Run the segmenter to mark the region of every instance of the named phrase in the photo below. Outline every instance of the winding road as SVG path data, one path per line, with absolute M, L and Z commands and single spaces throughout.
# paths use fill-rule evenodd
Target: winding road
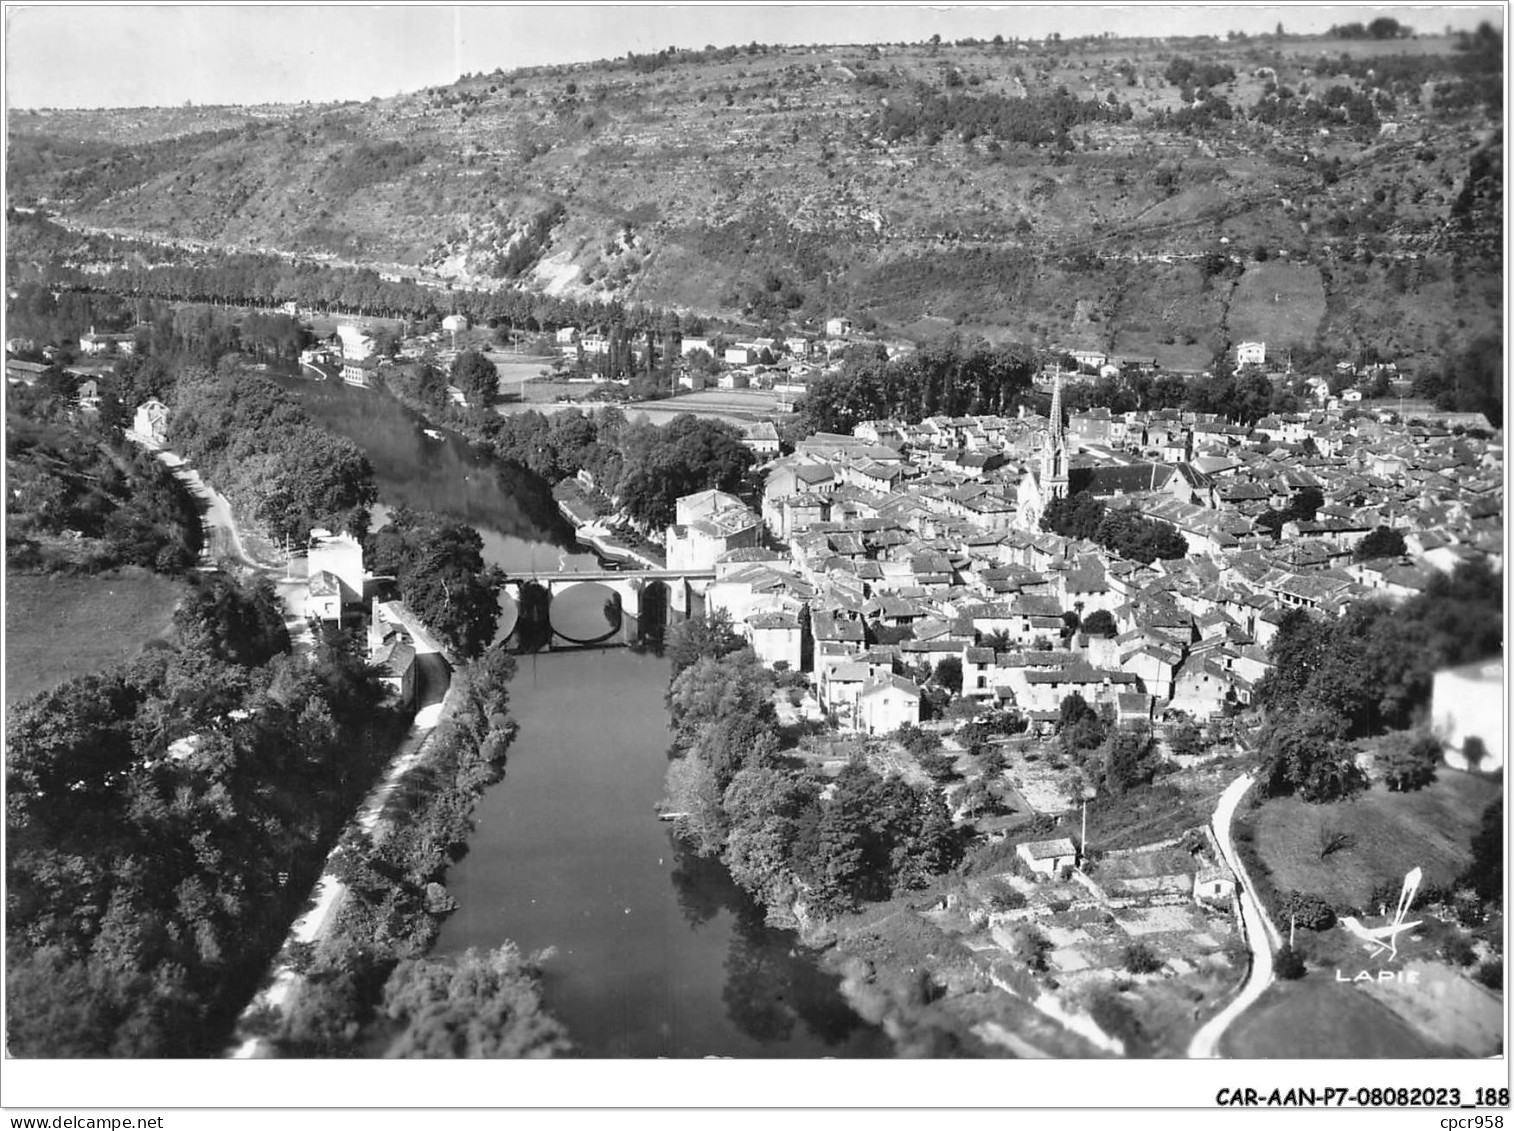
M 1211 823 L 1215 838 L 1226 863 L 1237 878 L 1237 893 L 1252 957 L 1248 979 L 1237 996 L 1218 1014 L 1207 1022 L 1193 1037 L 1186 1056 L 1191 1059 L 1211 1059 L 1219 1057 L 1218 1047 L 1221 1038 L 1231 1023 L 1258 1000 L 1274 980 L 1273 947 L 1281 942 L 1255 897 L 1250 880 L 1235 850 L 1230 831 L 1234 811 L 1255 780 L 1248 774 L 1234 780 L 1220 797 Z

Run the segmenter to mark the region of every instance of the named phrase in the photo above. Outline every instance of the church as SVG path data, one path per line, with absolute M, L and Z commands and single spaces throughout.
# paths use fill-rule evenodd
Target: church
M 1020 529 L 1039 531 L 1042 514 L 1052 499 L 1066 497 L 1068 493 L 1068 464 L 1067 437 L 1062 414 L 1061 375 L 1059 370 L 1055 375 L 1048 425 L 1043 437 L 1039 468 L 1028 467 L 1018 489 L 1016 524 Z

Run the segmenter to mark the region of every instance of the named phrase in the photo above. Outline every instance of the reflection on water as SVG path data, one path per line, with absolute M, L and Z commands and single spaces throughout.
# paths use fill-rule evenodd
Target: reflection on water
M 730 1020 L 743 1034 L 763 1044 L 789 1042 L 798 1026 L 831 1050 L 824 1055 L 838 1055 L 834 1050 L 857 1038 L 865 1048 L 875 1034 L 837 991 L 834 977 L 821 971 L 810 952 L 801 946 L 793 932 L 768 928 L 762 908 L 735 884 L 726 868 L 716 860 L 702 859 L 681 845 L 672 877 L 680 906 L 690 927 L 699 928 L 723 912 L 731 916 L 732 924 L 724 966 L 726 981 L 721 995 Z M 886 1055 L 885 1050 L 849 1055 Z
M 280 386 L 297 394 L 302 407 L 318 422 L 363 447 L 373 466 L 382 508 L 375 508 L 375 526 L 394 505 L 437 513 L 473 526 L 483 537 L 485 559 L 515 574 L 543 571 L 597 569 L 597 558 L 575 542 L 571 527 L 557 510 L 546 482 L 522 469 L 500 464 L 474 452 L 467 442 L 449 432 L 434 440 L 423 433 L 424 422 L 381 390 L 357 388 L 340 383 L 278 378 Z
M 510 706 L 522 729 L 510 753 L 510 775 L 481 800 L 468 856 L 448 872 L 448 886 L 462 906 L 443 926 L 436 953 L 451 954 L 512 938 L 526 951 L 554 946 L 543 981 L 547 1007 L 565 1023 L 581 1051 L 590 1057 L 694 1057 L 708 1055 L 751 1057 L 890 1056 L 887 1037 L 860 1019 L 792 933 L 766 927 L 761 910 L 735 885 L 719 862 L 694 858 L 656 817 L 670 738 L 662 701 L 669 665 L 652 655 L 617 649 L 522 656 Z

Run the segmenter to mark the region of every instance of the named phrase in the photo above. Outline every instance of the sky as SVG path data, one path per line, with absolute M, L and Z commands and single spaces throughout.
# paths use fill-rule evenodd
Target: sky
M 1057 5 L 583 4 L 449 5 L 44 5 L 5 5 L 5 97 L 10 109 L 318 102 L 381 97 L 454 81 L 461 74 L 545 64 L 589 61 L 675 47 L 758 43 L 821 44 L 922 41 L 937 33 L 944 39 L 1100 34 L 1208 34 L 1272 32 L 1280 21 L 1288 32 L 1322 32 L 1332 25 L 1386 14 L 1425 33 L 1474 28 L 1483 19 L 1501 28 L 1504 8 L 1498 4 L 1236 4 L 1186 5 L 1068 3 Z

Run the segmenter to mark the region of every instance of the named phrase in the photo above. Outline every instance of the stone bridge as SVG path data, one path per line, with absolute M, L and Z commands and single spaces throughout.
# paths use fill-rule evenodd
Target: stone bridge
M 674 620 L 683 620 L 702 606 L 703 593 L 716 576 L 713 570 L 649 570 L 623 571 L 597 570 L 576 571 L 547 571 L 510 577 L 501 590 L 502 613 L 495 643 L 510 642 L 523 650 L 636 643 L 645 632 L 659 632 Z M 568 606 L 567 596 L 593 585 L 606 595 L 598 606 L 574 600 L 570 616 L 554 616 L 554 605 Z M 601 620 L 595 620 L 594 611 L 602 611 Z

